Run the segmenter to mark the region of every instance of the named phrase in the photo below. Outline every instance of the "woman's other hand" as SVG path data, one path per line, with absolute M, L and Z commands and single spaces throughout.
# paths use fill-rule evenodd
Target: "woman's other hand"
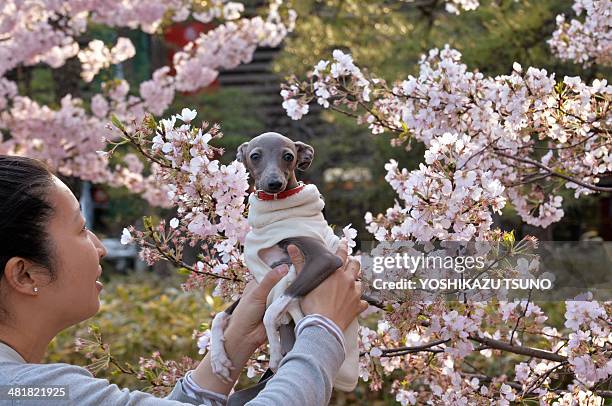
M 262 321 L 266 306 L 266 300 L 271 289 L 288 273 L 288 266 L 284 265 L 269 272 L 259 284 L 255 280 L 248 283 L 238 305 L 234 310 L 224 333 L 224 348 L 233 365 L 229 381 L 220 378 L 213 373 L 211 365 L 211 355 L 209 351 L 203 360 L 193 372 L 192 376 L 194 380 L 201 388 L 215 392 L 225 394 L 229 393 L 249 358 L 257 348 L 265 342 L 267 337 Z
M 239 303 L 234 310 L 225 333 L 226 341 L 233 342 L 232 338 L 237 338 L 238 341 L 254 350 L 258 347 L 266 342 L 267 337 L 263 323 L 263 318 L 266 308 L 266 303 L 268 295 L 272 289 L 288 272 L 288 265 L 281 265 L 270 272 L 264 277 L 260 284 L 253 280 L 247 284 Z

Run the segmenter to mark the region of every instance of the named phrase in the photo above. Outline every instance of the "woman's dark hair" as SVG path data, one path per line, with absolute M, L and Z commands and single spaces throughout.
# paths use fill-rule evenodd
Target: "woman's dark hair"
M 11 257 L 22 257 L 48 269 L 52 276 L 54 272 L 52 246 L 46 229 L 46 225 L 54 211 L 48 200 L 48 195 L 53 183 L 52 174 L 44 164 L 34 159 L 24 157 L 0 155 L 0 280 L 1 280 L 7 263 Z

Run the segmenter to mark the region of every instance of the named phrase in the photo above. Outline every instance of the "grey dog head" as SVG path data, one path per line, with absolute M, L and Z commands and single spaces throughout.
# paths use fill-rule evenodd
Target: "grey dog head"
M 288 185 L 295 185 L 297 182 L 295 178 L 295 169 L 305 171 L 310 165 L 314 155 L 314 148 L 300 141 L 295 142 L 279 133 L 271 132 L 266 132 L 240 145 L 237 151 L 237 160 L 245 165 L 255 182 L 255 187 L 268 193 L 278 193 L 284 191 Z

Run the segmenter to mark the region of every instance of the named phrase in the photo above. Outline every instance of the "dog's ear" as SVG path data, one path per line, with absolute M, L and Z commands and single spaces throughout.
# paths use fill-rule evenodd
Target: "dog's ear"
M 311 164 L 312 160 L 314 156 L 314 148 L 309 145 L 299 141 L 294 143 L 297 151 L 297 163 L 296 168 L 304 172 Z
M 249 142 L 243 142 L 238 148 L 236 157 L 237 161 L 241 162 L 246 165 L 246 157 L 247 149 Z

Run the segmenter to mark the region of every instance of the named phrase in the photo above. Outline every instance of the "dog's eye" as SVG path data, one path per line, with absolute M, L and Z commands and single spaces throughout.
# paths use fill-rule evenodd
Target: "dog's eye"
M 284 160 L 288 162 L 294 161 L 293 160 L 294 158 L 292 154 L 288 153 L 286 153 L 283 157 Z
M 257 153 L 254 153 L 250 155 L 250 159 L 253 161 L 255 161 L 259 159 L 260 157 L 261 156 Z

